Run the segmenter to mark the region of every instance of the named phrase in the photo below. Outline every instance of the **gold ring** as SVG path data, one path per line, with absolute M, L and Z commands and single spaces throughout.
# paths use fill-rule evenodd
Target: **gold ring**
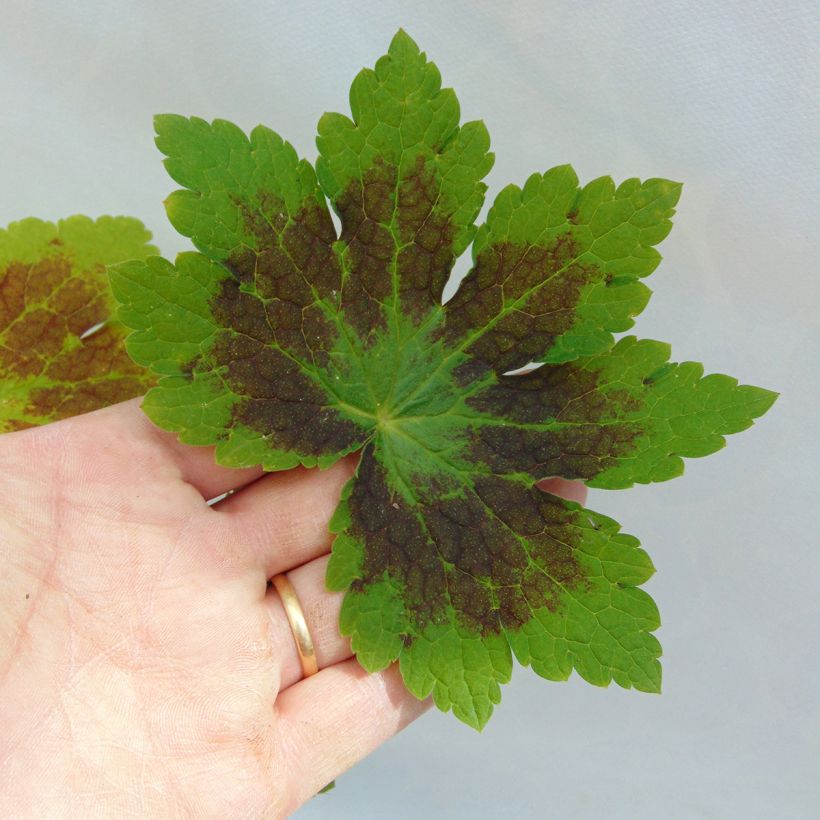
M 271 580 L 279 595 L 292 631 L 303 672 L 304 678 L 318 673 L 318 665 L 314 646 L 299 599 L 287 575 L 283 573 L 275 576 Z

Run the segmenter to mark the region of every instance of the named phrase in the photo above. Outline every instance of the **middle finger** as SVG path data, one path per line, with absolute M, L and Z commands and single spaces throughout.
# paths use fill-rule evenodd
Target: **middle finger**
M 331 538 L 328 523 L 339 501 L 342 488 L 353 472 L 354 462 L 344 459 L 326 470 L 297 468 L 286 472 L 268 474 L 214 506 L 202 524 L 207 528 L 209 542 L 220 544 L 220 549 L 235 555 L 255 570 L 263 572 L 265 579 L 299 566 L 330 551 Z

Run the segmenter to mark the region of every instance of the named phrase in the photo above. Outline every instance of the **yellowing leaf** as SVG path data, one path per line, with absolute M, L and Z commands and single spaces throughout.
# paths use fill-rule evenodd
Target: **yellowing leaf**
M 134 258 L 141 259 L 157 251 L 147 243 L 151 236 L 137 220 L 123 217 L 102 217 L 95 222 L 79 215 L 53 224 L 33 218 L 14 223 L 0 233 L 0 432 L 24 428 L 87 412 L 143 393 L 154 380 L 125 354 L 123 326 L 113 318 L 113 306 L 105 266 Z

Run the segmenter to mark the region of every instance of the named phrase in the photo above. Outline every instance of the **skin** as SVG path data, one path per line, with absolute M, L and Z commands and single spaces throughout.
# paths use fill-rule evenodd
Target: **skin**
M 43 427 L 0 436 L 0 747 L 0 815 L 20 817 L 282 817 L 288 814 L 430 707 L 405 691 L 396 668 L 369 676 L 359 668 L 337 626 L 341 595 L 325 592 L 323 580 L 330 546 L 327 523 L 356 459 L 348 459 L 325 471 L 299 469 L 263 476 L 258 469 L 232 470 L 214 465 L 212 449 L 180 445 L 172 435 L 154 428 L 133 401 Z M 286 571 L 300 599 L 317 651 L 320 673 L 305 680 L 280 600 L 266 579 Z M 543 486 L 566 497 L 583 500 L 583 487 L 553 479 Z M 205 501 L 229 490 L 239 491 L 213 507 Z

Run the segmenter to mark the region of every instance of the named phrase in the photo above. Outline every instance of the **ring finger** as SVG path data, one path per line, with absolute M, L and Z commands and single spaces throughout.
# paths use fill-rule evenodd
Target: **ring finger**
M 297 596 L 314 648 L 319 669 L 323 669 L 352 657 L 349 639 L 342 637 L 339 630 L 339 614 L 343 596 L 341 593 L 329 593 L 325 587 L 325 574 L 329 556 L 325 555 L 287 572 L 287 576 Z M 264 599 L 264 605 L 269 612 L 273 647 L 281 661 L 280 689 L 284 689 L 303 679 L 304 674 L 293 631 L 287 617 L 281 596 L 274 586 L 270 586 Z

